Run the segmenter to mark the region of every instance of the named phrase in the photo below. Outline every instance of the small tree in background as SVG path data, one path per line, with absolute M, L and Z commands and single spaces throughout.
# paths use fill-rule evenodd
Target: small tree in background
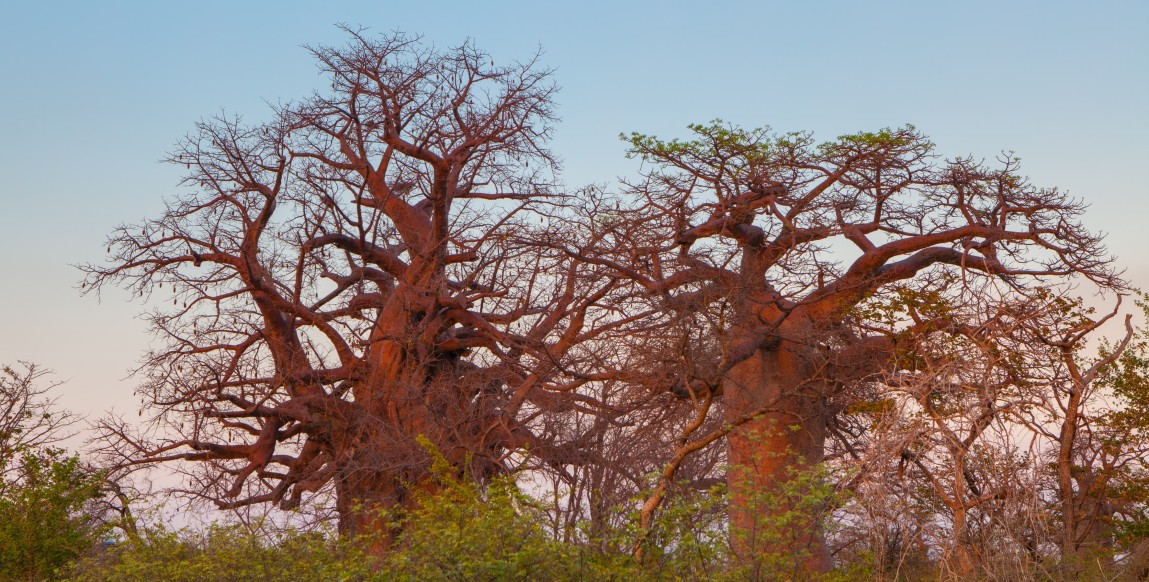
M 1133 314 L 1125 316 L 1124 333 L 1117 341 L 1102 340 L 1097 354 L 1091 356 L 1089 343 L 1096 342 L 1103 324 L 1119 315 L 1119 304 L 1109 313 L 1097 316 L 1079 300 L 1056 300 L 1029 328 L 1033 352 L 1046 360 L 1034 383 L 1041 386 L 1041 407 L 1030 427 L 1047 441 L 1047 455 L 1060 530 L 1058 536 L 1063 580 L 1077 579 L 1089 570 L 1113 573 L 1119 566 L 1114 559 L 1130 550 L 1139 539 L 1149 536 L 1146 519 L 1149 503 L 1149 330 L 1136 326 Z M 1149 313 L 1143 299 L 1136 302 L 1145 317 Z
M 69 455 L 55 444 L 69 435 L 65 432 L 77 419 L 68 412 L 55 410 L 54 402 L 47 394 L 56 384 L 40 385 L 47 372 L 31 364 L 23 364 L 23 370 L 5 367 L 0 375 L 0 579 L 37 580 L 50 578 L 63 566 L 93 546 L 105 528 L 86 508 L 101 494 L 102 476 L 85 469 L 76 455 Z
M 80 419 L 66 411 L 58 410 L 54 399 L 49 394 L 59 383 L 44 383 L 50 373 L 34 364 L 23 362 L 17 367 L 4 366 L 0 375 L 0 459 L 11 460 L 23 452 L 53 446 L 69 436 L 69 430 Z M 0 471 L 4 483 L 9 480 L 8 471 L 16 471 L 16 467 L 11 465 Z

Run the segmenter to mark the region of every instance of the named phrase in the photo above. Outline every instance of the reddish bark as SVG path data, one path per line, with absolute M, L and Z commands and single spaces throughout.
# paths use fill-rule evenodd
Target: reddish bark
M 227 508 L 269 501 L 292 507 L 318 491 L 333 491 L 347 533 L 380 528 L 372 511 L 406 503 L 409 487 L 433 487 L 418 436 L 426 438 L 459 471 L 479 480 L 506 469 L 511 453 L 526 450 L 556 469 L 588 462 L 588 444 L 626 410 L 604 406 L 593 388 L 630 383 L 695 400 L 721 397 L 727 426 L 733 529 L 744 528 L 757 508 L 745 507 L 751 492 L 821 460 L 829 423 L 859 383 L 886 371 L 902 337 L 865 309 L 871 300 L 898 285 L 920 294 L 1006 296 L 1030 281 L 1077 275 L 1107 287 L 1121 286 L 1098 239 L 1076 223 L 1084 207 L 1054 190 L 1034 188 L 1018 174 L 1017 159 L 1006 157 L 996 168 L 967 159 L 937 160 L 927 139 L 910 128 L 852 135 L 818 146 L 806 134 L 774 135 L 715 124 L 696 127 L 693 142 L 666 142 L 635 134 L 631 148 L 652 170 L 613 204 L 591 190 L 580 200 L 553 196 L 553 160 L 545 148 L 551 129 L 553 84 L 533 62 L 501 69 L 471 45 L 440 53 L 400 34 L 373 40 L 353 32 L 348 48 L 313 50 L 332 88 L 308 100 L 278 109 L 274 121 L 250 128 L 231 118 L 202 123 L 170 158 L 187 168 L 192 193 L 174 198 L 160 218 L 113 233 L 110 264 L 88 267 L 90 289 L 118 283 L 144 296 L 174 291 L 173 306 L 150 317 L 161 347 L 147 357 L 145 390 L 163 433 L 158 441 L 138 438 L 118 423 L 106 427 L 126 465 L 171 460 L 196 461 L 200 469 L 188 491 Z M 921 312 L 905 321 L 920 335 L 948 333 L 947 314 Z M 817 526 L 803 537 L 812 570 L 830 565 Z M 584 431 L 541 421 L 573 411 L 603 418 Z M 640 352 L 664 339 L 676 367 L 670 375 Z M 684 455 L 697 450 L 689 432 L 673 446 Z M 696 359 L 687 344 L 700 338 L 711 353 Z
M 1083 207 L 1057 191 L 1034 188 L 1017 174 L 1017 160 L 1004 157 L 997 169 L 966 159 L 937 162 L 930 143 L 911 128 L 853 135 L 816 146 L 807 134 L 775 135 L 718 124 L 692 127 L 694 140 L 668 142 L 636 134 L 631 137 L 632 153 L 647 162 L 646 180 L 631 187 L 632 205 L 616 210 L 619 233 L 592 250 L 569 251 L 583 260 L 608 267 L 643 289 L 672 322 L 687 314 L 703 314 L 722 357 L 704 383 L 721 390 L 726 419 L 752 419 L 731 434 L 728 444 L 730 486 L 734 494 L 730 525 L 736 530 L 748 523 L 744 491 L 769 486 L 782 474 L 821 461 L 828 423 L 849 399 L 850 387 L 889 369 L 894 349 L 907 349 L 884 322 L 869 321 L 865 303 L 897 285 L 921 294 L 1004 296 L 1033 279 L 1077 275 L 1106 287 L 1121 286 L 1098 239 L 1075 222 Z M 928 313 L 908 322 L 919 334 L 944 333 L 949 324 L 944 314 Z M 813 569 L 825 569 L 829 563 L 816 530 L 809 535 Z
M 1099 406 L 1104 397 L 1114 398 L 1099 386 L 1103 377 L 1112 373 L 1117 363 L 1130 353 L 1135 331 L 1130 314 L 1124 320 L 1125 335 L 1092 361 L 1084 357 L 1085 345 L 1105 323 L 1117 316 L 1122 302 L 1119 296 L 1113 311 L 1095 319 L 1075 301 L 1055 296 L 1027 326 L 1028 338 L 1039 358 L 1044 358 L 1051 373 L 1035 381 L 1047 391 L 1042 396 L 1049 413 L 1046 422 L 1031 423 L 1031 428 L 1051 440 L 1056 493 L 1062 521 L 1060 539 L 1063 580 L 1078 579 L 1082 570 L 1099 564 L 1107 571 L 1113 564 L 1115 540 L 1114 516 L 1115 508 L 1108 494 L 1121 473 L 1117 468 L 1125 459 L 1141 456 L 1135 434 L 1124 433 L 1117 438 L 1102 436 L 1107 430 L 1105 417 L 1119 415 L 1109 408 L 1121 400 Z
M 534 242 L 569 235 L 551 203 L 554 161 L 545 148 L 553 120 L 550 73 L 531 62 L 501 68 L 469 44 L 442 53 L 400 34 L 373 39 L 351 30 L 346 48 L 313 48 L 332 89 L 278 110 L 272 122 L 249 127 L 230 117 L 206 121 L 172 153 L 171 161 L 187 167 L 189 192 L 172 199 L 162 217 L 120 229 L 110 237 L 110 264 L 89 266 L 88 290 L 116 283 L 147 297 L 174 292 L 173 305 L 150 316 L 161 347 L 147 357 L 143 391 L 156 415 L 159 439 L 142 438 L 115 422 L 108 422 L 109 452 L 128 465 L 172 460 L 196 462 L 186 492 L 228 508 L 269 501 L 293 508 L 318 492 L 333 492 L 344 533 L 375 532 L 381 527 L 377 511 L 409 503 L 409 487 L 433 487 L 421 435 L 462 475 L 481 480 L 506 469 L 509 453 L 524 451 L 561 464 L 587 435 L 557 435 L 535 421 L 549 411 L 582 403 L 576 387 L 587 381 L 571 374 L 572 349 L 599 336 L 599 320 L 586 317 L 615 285 L 573 258 Z

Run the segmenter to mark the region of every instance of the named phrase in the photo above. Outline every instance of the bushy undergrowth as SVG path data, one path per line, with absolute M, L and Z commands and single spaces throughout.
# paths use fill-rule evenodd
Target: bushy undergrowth
M 187 581 L 426 581 L 439 580 L 542 581 L 785 580 L 948 580 L 956 578 L 937 562 L 885 570 L 864 549 L 839 556 L 837 570 L 817 575 L 798 567 L 807 554 L 782 542 L 793 538 L 838 495 L 808 476 L 761 500 L 788 504 L 791 509 L 759 523 L 759 539 L 789 550 L 760 550 L 754 560 L 735 560 L 725 525 L 726 494 L 721 488 L 675 499 L 664 508 L 650 534 L 643 538 L 635 527 L 623 526 L 594 539 L 582 528 L 564 543 L 544 527 L 544 511 L 508 479 L 495 480 L 483 488 L 463 480 L 443 479 L 436 495 L 421 494 L 416 510 L 384 516 L 399 532 L 382 558 L 371 555 L 378 538 L 341 539 L 332 531 L 269 531 L 237 525 L 218 525 L 200 530 L 172 530 L 157 526 L 140 532 L 139 538 L 99 547 L 61 573 L 63 579 L 79 581 L 121 580 L 126 582 Z M 1047 567 L 1001 579 L 1053 580 L 1056 567 Z M 641 538 L 647 551 L 640 562 L 633 557 L 632 550 Z
M 100 494 L 101 477 L 82 470 L 77 456 L 66 456 L 62 450 L 49 447 L 37 450 L 27 449 L 13 455 L 0 455 L 0 474 L 12 480 L 0 481 L 0 580 L 42 580 L 57 575 L 59 569 L 78 557 L 98 540 L 106 528 L 85 510 L 85 505 Z
M 821 534 L 818 523 L 834 523 L 830 513 L 856 501 L 830 486 L 831 478 L 821 469 L 792 472 L 788 478 L 744 501 L 758 510 L 750 532 L 729 533 L 727 517 L 728 494 L 722 485 L 706 491 L 679 491 L 664 503 L 650 531 L 640 531 L 634 504 L 616 509 L 615 527 L 574 526 L 574 531 L 555 531 L 540 501 L 523 492 L 510 477 L 494 479 L 481 486 L 466 476 L 456 476 L 446 462 L 432 450 L 434 483 L 415 490 L 411 509 L 381 515 L 382 534 L 351 539 L 341 538 L 333 530 L 303 531 L 247 525 L 217 525 L 198 530 L 151 527 L 115 544 L 99 544 L 66 569 L 8 578 L 35 580 L 55 577 L 77 581 L 318 581 L 455 581 L 696 580 L 937 580 L 966 579 L 946 570 L 945 561 L 925 557 L 913 563 L 885 564 L 870 547 L 852 547 L 836 556 L 838 569 L 821 575 L 805 567 L 811 557 L 809 541 Z M 989 555 L 976 576 L 988 580 L 1054 580 L 1058 571 L 1056 563 L 1037 564 L 1019 570 L 1014 563 L 995 564 Z M 1142 544 L 1124 560 L 1125 566 L 1079 570 L 1079 579 L 1123 579 L 1114 575 L 1149 571 L 1149 547 Z M 741 559 L 733 555 L 736 547 L 753 554 Z
M 80 581 L 121 580 L 125 581 L 280 580 L 321 581 L 542 580 L 564 581 L 587 580 L 795 580 L 794 562 L 783 556 L 768 556 L 770 560 L 738 565 L 733 559 L 724 520 L 726 495 L 721 488 L 675 499 L 667 504 L 647 537 L 630 525 L 609 531 L 604 537 L 592 538 L 586 530 L 569 532 L 575 541 L 564 543 L 544 527 L 544 511 L 509 479 L 496 479 L 482 488 L 467 480 L 452 478 L 443 470 L 435 494 L 420 493 L 414 510 L 383 516 L 399 532 L 382 558 L 372 557 L 370 549 L 379 539 L 340 540 L 333 532 L 282 531 L 272 534 L 237 525 L 175 531 L 160 527 L 144 530 L 136 540 L 125 540 L 93 553 L 72 566 L 65 579 Z M 832 573 L 827 579 L 856 579 L 867 577 L 856 566 L 849 571 Z M 797 523 L 785 520 L 786 531 L 767 531 L 771 538 L 793 534 Z M 641 561 L 633 558 L 633 548 L 643 538 L 646 551 Z M 810 501 L 798 500 L 797 511 L 808 510 Z
M 224 526 L 216 525 L 201 531 L 185 530 L 174 531 L 161 527 L 147 529 L 136 539 L 97 549 L 73 566 L 64 579 L 93 582 L 111 580 L 148 582 L 167 581 L 178 582 L 272 580 L 363 580 L 370 573 L 363 549 L 356 544 L 341 542 L 331 535 L 293 531 L 270 535 L 264 531 L 253 531 L 240 525 Z

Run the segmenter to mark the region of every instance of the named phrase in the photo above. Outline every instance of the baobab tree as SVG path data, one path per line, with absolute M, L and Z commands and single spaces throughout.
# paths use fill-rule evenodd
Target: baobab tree
M 637 133 L 629 136 L 631 155 L 644 161 L 644 178 L 628 185 L 611 219 L 619 225 L 614 236 L 601 238 L 595 248 L 567 248 L 571 257 L 606 267 L 642 288 L 670 319 L 689 313 L 708 313 L 721 356 L 713 368 L 684 382 L 694 396 L 709 390 L 721 398 L 726 423 L 737 428 L 727 438 L 732 529 L 750 532 L 762 508 L 751 507 L 757 494 L 783 481 L 798 465 L 811 465 L 822 460 L 830 420 L 849 400 L 849 388 L 887 369 L 895 352 L 914 348 L 906 339 L 947 332 L 947 314 L 929 313 L 912 322 L 913 334 L 889 333 L 867 321 L 866 302 L 896 285 L 917 294 L 938 294 L 960 304 L 963 296 L 1006 297 L 1038 282 L 1047 285 L 1076 277 L 1106 288 L 1122 287 L 1099 238 L 1079 224 L 1084 205 L 1057 190 L 1034 187 L 1019 172 L 1019 160 L 1006 154 L 992 164 L 968 158 L 940 159 L 930 142 L 912 127 L 849 135 L 819 145 L 806 133 L 775 135 L 766 129 L 746 130 L 716 122 L 692 127 L 693 139 L 667 141 Z M 808 546 L 810 568 L 826 568 L 830 562 L 817 530 L 801 542 Z M 751 540 L 742 543 L 742 553 L 754 551 Z
M 294 508 L 316 491 L 334 492 L 342 532 L 365 533 L 380 529 L 376 510 L 409 503 L 408 487 L 433 487 L 426 447 L 434 447 L 462 474 L 480 480 L 507 469 L 514 452 L 529 449 L 532 458 L 561 464 L 587 435 L 559 433 L 537 419 L 553 410 L 577 408 L 594 413 L 594 402 L 576 389 L 590 380 L 568 372 L 594 353 L 586 344 L 617 324 L 587 317 L 615 288 L 617 276 L 530 241 L 563 236 L 554 184 L 555 159 L 546 148 L 554 119 L 551 73 L 532 60 L 503 67 L 469 44 L 441 51 L 400 33 L 374 37 L 351 30 L 348 47 L 310 49 L 331 87 L 274 111 L 271 121 L 250 125 L 226 115 L 200 123 L 168 159 L 186 168 L 185 187 L 157 218 L 119 228 L 110 236 L 108 263 L 86 266 L 88 291 L 117 284 L 154 301 L 150 321 L 157 347 L 143 361 L 144 394 L 155 430 L 141 435 L 120 421 L 105 423 L 110 452 L 124 465 L 186 460 L 192 480 L 184 490 L 227 509 L 266 501 Z
M 140 368 L 155 430 L 146 437 L 109 420 L 109 452 L 126 465 L 185 460 L 193 468 L 187 492 L 229 508 L 267 502 L 293 508 L 318 491 L 333 492 L 344 532 L 378 531 L 377 509 L 410 503 L 409 487 L 434 488 L 426 447 L 436 448 L 458 473 L 479 479 L 510 469 L 521 451 L 553 470 L 594 460 L 596 435 L 613 442 L 670 424 L 676 432 L 653 441 L 670 445 L 651 511 L 691 455 L 726 436 L 733 529 L 753 530 L 758 494 L 821 459 L 834 415 L 853 398 L 852 389 L 889 373 L 897 358 L 956 328 L 949 312 L 920 310 L 894 325 L 869 308 L 873 298 L 895 288 L 956 303 L 973 295 L 990 304 L 1077 276 L 1103 288 L 1121 288 L 1100 240 L 1078 223 L 1084 206 L 1056 190 L 1032 187 L 1011 155 L 989 164 L 966 158 L 940 160 L 926 138 L 911 128 L 850 135 L 819 145 L 807 134 L 776 135 L 715 124 L 695 126 L 688 142 L 631 135 L 631 149 L 648 170 L 615 199 L 590 189 L 575 197 L 558 194 L 548 141 L 555 120 L 551 76 L 533 60 L 501 68 L 469 43 L 443 52 L 399 33 L 375 38 L 351 30 L 349 46 L 311 50 L 331 88 L 274 110 L 271 121 L 250 125 L 226 115 L 199 124 L 169 158 L 186 169 L 185 186 L 159 217 L 113 232 L 107 263 L 86 266 L 88 291 L 118 284 L 155 301 L 150 321 L 158 340 Z M 802 538 L 814 569 L 829 564 L 818 530 Z M 666 394 L 692 403 L 674 411 Z M 648 422 L 655 410 L 674 422 Z M 706 476 L 713 461 L 690 470 Z

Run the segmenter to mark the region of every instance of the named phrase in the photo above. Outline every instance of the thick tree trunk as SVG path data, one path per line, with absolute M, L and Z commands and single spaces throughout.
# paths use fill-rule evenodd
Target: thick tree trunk
M 730 525 L 735 552 L 744 563 L 753 565 L 790 563 L 802 570 L 827 571 L 831 564 L 822 531 L 818 494 L 810 489 L 816 484 L 816 476 L 805 473 L 822 459 L 826 434 L 824 403 L 819 394 L 819 385 L 803 347 L 784 342 L 777 349 L 762 349 L 733 368 L 724 378 L 723 391 L 728 422 L 735 423 L 749 415 L 756 415 L 730 434 L 728 441 L 728 483 L 731 494 Z
M 372 537 L 371 550 L 378 556 L 386 551 L 399 531 L 394 512 L 416 509 L 422 494 L 435 494 L 441 477 L 485 479 L 496 471 L 492 462 L 498 445 L 485 436 L 491 432 L 482 430 L 484 420 L 492 417 L 475 381 L 465 378 L 456 356 L 434 352 L 431 341 L 397 341 L 391 338 L 410 338 L 419 323 L 434 332 L 444 325 L 424 317 L 412 317 L 409 312 L 393 306 L 380 317 L 368 359 L 369 369 L 354 391 L 359 413 L 336 438 L 344 467 L 336 488 L 341 535 Z M 448 462 L 452 475 L 434 475 L 433 457 L 439 455 Z M 409 298 L 404 308 L 416 302 Z
M 335 482 L 336 502 L 341 537 L 369 537 L 369 549 L 373 555 L 382 556 L 390 548 L 401 529 L 398 512 L 415 510 L 426 495 L 433 495 L 438 491 L 441 475 L 434 474 L 432 455 L 442 455 L 451 467 L 451 478 L 469 477 L 484 478 L 484 474 L 465 464 L 470 460 L 461 443 L 445 438 L 441 431 L 433 428 L 436 419 L 422 406 L 392 406 L 402 421 L 396 425 L 391 424 L 385 415 L 362 418 L 348 434 L 359 437 L 342 442 L 344 462 Z M 434 450 L 427 450 L 423 443 L 429 443 Z M 416 437 L 425 437 L 421 443 Z
M 397 480 L 366 479 L 352 472 L 336 481 L 336 507 L 339 518 L 338 524 L 340 536 L 347 538 L 369 537 L 369 552 L 380 557 L 390 548 L 395 533 L 392 528 L 393 523 L 389 512 L 400 506 L 406 497 L 406 492 L 402 483 Z

